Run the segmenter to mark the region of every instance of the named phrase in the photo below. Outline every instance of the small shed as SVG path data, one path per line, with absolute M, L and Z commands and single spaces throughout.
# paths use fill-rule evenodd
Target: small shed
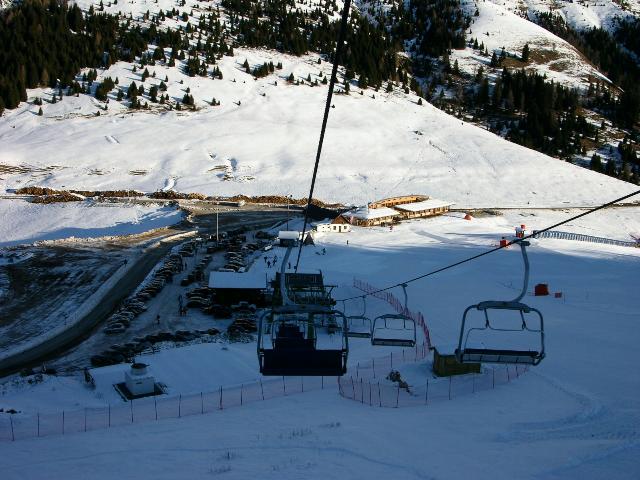
M 458 362 L 455 356 L 455 352 L 456 346 L 447 345 L 434 346 L 433 372 L 438 376 L 448 376 L 461 375 L 471 373 L 480 373 L 481 369 L 481 363 L 466 363 L 462 364 Z
M 292 246 L 296 246 L 298 241 L 299 241 L 301 236 L 300 232 L 296 231 L 280 231 L 278 235 L 279 245 L 285 247 Z

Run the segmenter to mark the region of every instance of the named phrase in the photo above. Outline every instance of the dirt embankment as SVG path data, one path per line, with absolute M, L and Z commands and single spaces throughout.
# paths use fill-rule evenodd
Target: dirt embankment
M 13 193 L 34 196 L 33 203 L 48 203 L 80 201 L 86 197 L 93 198 L 99 197 L 108 198 L 117 198 L 140 197 L 145 196 L 144 193 L 134 190 L 113 190 L 101 191 L 79 190 L 58 190 L 46 187 L 29 186 L 18 189 Z M 305 206 L 308 198 L 293 198 L 281 195 L 268 195 L 254 196 L 238 195 L 227 197 L 208 196 L 197 192 L 185 193 L 172 190 L 154 192 L 147 195 L 147 198 L 165 200 L 189 200 L 242 202 L 258 204 L 272 204 Z M 333 209 L 340 208 L 344 206 L 337 203 L 329 203 L 313 198 L 312 204 L 319 207 Z

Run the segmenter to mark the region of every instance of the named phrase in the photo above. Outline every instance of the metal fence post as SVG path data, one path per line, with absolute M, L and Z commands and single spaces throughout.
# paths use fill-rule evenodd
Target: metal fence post
M 40 415 L 38 411 L 37 416 L 37 435 L 39 438 L 40 434 Z
M 369 380 L 368 386 L 369 384 L 369 397 L 370 407 L 372 404 L 372 389 L 370 381 Z
M 492 368 L 492 389 L 495 389 L 495 368 Z
M 429 386 L 429 382 L 427 378 L 426 388 L 425 399 L 425 405 L 428 405 L 428 398 Z
M 155 417 L 156 422 L 158 419 L 157 402 L 157 400 L 154 396 L 154 403 Z
M 66 434 L 65 433 L 65 412 L 63 409 L 62 414 L 62 435 Z
M 204 412 L 204 406 L 203 397 L 203 393 L 202 391 L 200 395 L 201 399 L 201 414 L 205 413 Z
M 219 409 L 223 409 L 222 392 L 222 386 L 220 386 L 219 395 Z
M 264 401 L 265 397 L 264 399 L 264 393 L 262 380 L 260 378 L 260 383 L 262 399 Z
M 12 437 L 12 441 L 15 441 L 15 436 L 13 422 L 11 414 L 9 417 L 10 421 L 11 433 Z
M 376 378 L 375 367 L 375 358 L 372 359 L 373 374 L 373 378 Z
M 111 425 L 111 406 L 112 405 L 108 404 L 108 427 L 112 426 Z
M 396 407 L 397 409 L 399 405 L 399 403 L 400 386 L 400 385 L 398 384 L 397 392 Z
M 364 395 L 363 384 L 363 380 L 364 379 L 360 378 L 361 382 L 360 389 L 361 387 L 361 403 L 364 403 Z
M 241 384 L 240 399 L 240 404 L 242 407 L 243 403 L 243 384 Z
M 134 420 L 133 407 L 133 400 L 130 400 L 130 406 L 131 418 L 131 422 L 132 424 Z
M 283 393 L 285 397 L 286 395 L 286 387 L 285 378 L 286 377 L 282 376 L 283 389 Z
M 381 392 L 380 383 L 378 380 L 378 386 L 379 402 L 379 406 L 382 407 L 382 399 Z
M 450 401 L 451 399 L 451 390 L 452 380 L 452 376 L 449 376 L 449 390 L 448 395 Z
M 87 429 L 87 408 L 85 408 L 84 411 L 84 430 L 86 433 Z
M 351 398 L 355 400 L 355 389 L 354 384 L 353 377 L 349 377 L 351 378 L 352 390 L 352 396 Z

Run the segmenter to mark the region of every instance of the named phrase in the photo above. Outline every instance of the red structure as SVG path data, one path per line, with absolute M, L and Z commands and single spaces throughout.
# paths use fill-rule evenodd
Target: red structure
M 535 285 L 534 292 L 535 296 L 548 296 L 549 294 L 548 284 L 544 284 L 543 283 Z

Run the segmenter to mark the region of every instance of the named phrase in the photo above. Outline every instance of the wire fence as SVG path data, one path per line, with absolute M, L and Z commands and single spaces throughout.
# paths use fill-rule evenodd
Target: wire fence
M 405 315 L 413 320 L 422 330 L 425 338 L 426 345 L 429 349 L 431 346 L 430 332 L 423 314 L 419 311 L 415 312 L 405 307 L 401 301 L 390 292 L 386 291 L 381 292 L 379 289 L 366 282 L 354 278 L 353 282 L 353 286 L 367 294 L 387 302 L 393 307 L 396 312 Z
M 426 405 L 485 390 L 489 390 L 510 382 L 516 379 L 528 370 L 528 366 L 508 365 L 491 368 L 484 368 L 481 373 L 426 379 L 425 383 L 417 386 L 409 385 L 403 385 L 399 382 L 391 382 L 383 373 L 390 371 L 380 366 L 372 366 L 368 370 L 362 365 L 360 371 L 366 375 L 343 377 L 338 379 L 339 392 L 341 396 L 371 406 L 396 408 Z
M 0 441 L 14 441 L 28 438 L 75 433 L 174 418 L 204 414 L 266 400 L 316 390 L 335 388 L 336 377 L 274 377 L 267 380 L 261 379 L 251 383 L 222 387 L 217 390 L 186 395 L 169 396 L 163 395 L 148 397 L 120 403 L 116 405 L 109 404 L 104 406 L 32 415 L 4 414 L 0 416 Z
M 640 242 L 625 241 L 593 236 L 553 230 L 554 231 L 546 231 L 538 233 L 533 230 L 533 238 L 547 238 L 571 240 L 594 243 L 606 244 L 629 247 L 640 247 Z

